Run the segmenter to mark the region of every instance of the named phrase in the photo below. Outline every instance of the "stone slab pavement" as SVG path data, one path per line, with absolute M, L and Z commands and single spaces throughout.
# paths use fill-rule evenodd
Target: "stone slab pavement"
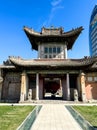
M 46 104 L 44 105 L 43 105 L 40 111 L 38 116 L 33 124 L 31 128 L 31 130 L 82 130 L 78 123 L 75 120 L 69 112 L 65 107 L 64 104 Z

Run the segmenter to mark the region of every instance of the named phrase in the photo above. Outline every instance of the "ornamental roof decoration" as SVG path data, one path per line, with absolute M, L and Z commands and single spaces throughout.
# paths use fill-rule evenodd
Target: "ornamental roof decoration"
M 62 31 L 64 31 L 62 27 L 58 28 L 54 28 L 52 25 L 51 28 L 47 28 L 43 27 L 41 33 L 43 35 L 63 35 L 61 34 L 65 32 Z
M 8 66 L 8 65 L 11 66 L 12 64 L 10 60 L 8 59 L 5 61 L 3 61 L 3 65 Z
M 74 67 L 72 68 L 81 67 L 85 67 L 86 70 L 88 65 L 89 68 L 90 67 L 97 68 L 97 66 L 95 66 L 95 63 L 97 63 L 97 57 L 94 57 L 90 58 L 92 57 L 87 57 L 80 59 L 36 59 L 26 60 L 19 57 L 10 57 L 9 59 L 15 66 L 30 67 L 36 67 L 34 66 L 39 67 L 49 66 L 52 67 Z
M 44 43 L 48 43 L 52 42 L 50 43 L 56 42 L 56 45 L 58 42 L 58 44 L 62 42 L 62 43 L 66 44 L 64 43 L 68 43 L 67 46 L 68 51 L 70 49 L 71 49 L 75 41 L 81 32 L 82 32 L 83 28 L 82 25 L 81 27 L 74 29 L 70 30 L 72 31 L 64 32 L 64 31 L 62 27 L 58 28 L 50 27 L 52 28 L 47 28 L 43 27 L 41 31 L 42 32 L 37 32 L 30 28 L 26 27 L 23 28 L 25 33 L 26 33 L 27 36 L 32 46 L 32 49 L 38 50 L 38 44 Z

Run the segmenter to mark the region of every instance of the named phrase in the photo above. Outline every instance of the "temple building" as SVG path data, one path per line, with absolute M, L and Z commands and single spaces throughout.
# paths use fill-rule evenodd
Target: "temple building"
M 62 27 L 58 28 L 50 27 L 52 28 L 47 28 L 43 27 L 41 31 L 42 32 L 35 32 L 34 30 L 27 27 L 24 27 L 23 29 L 31 44 L 32 48 L 38 52 L 38 58 L 36 59 L 23 59 L 20 57 L 12 57 L 10 56 L 8 60 L 3 63 L 3 65 L 0 65 L 0 102 L 23 102 L 37 100 L 43 100 L 47 99 L 51 100 L 54 99 L 58 99 L 68 101 L 79 101 L 86 102 L 90 100 L 97 100 L 97 58 L 95 57 L 85 57 L 81 59 L 68 59 L 68 50 L 72 49 L 73 46 L 78 37 L 84 28 L 80 27 L 67 32 L 64 32 L 64 31 Z

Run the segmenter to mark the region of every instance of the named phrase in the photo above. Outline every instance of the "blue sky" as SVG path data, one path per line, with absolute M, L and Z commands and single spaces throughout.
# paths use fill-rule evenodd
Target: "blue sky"
M 64 30 L 64 31 L 68 31 L 72 29 L 72 28 L 76 28 L 82 26 L 83 26 L 84 29 L 76 41 L 72 49 L 68 53 L 68 57 L 71 58 L 82 58 L 85 56 L 89 56 L 89 42 L 88 38 L 89 22 L 92 11 L 95 5 L 96 3 L 97 5 L 97 0 L 0 0 L 0 64 L 8 59 L 8 56 L 19 56 L 25 59 L 37 58 L 37 52 L 33 50 L 32 52 L 31 48 L 31 45 L 23 30 L 23 26 L 27 26 L 32 28 L 36 31 L 40 32 L 43 26 L 48 27 L 52 26 L 57 27 L 63 26 Z

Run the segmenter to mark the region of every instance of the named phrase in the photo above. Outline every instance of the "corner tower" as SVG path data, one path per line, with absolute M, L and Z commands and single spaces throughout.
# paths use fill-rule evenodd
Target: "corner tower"
M 24 30 L 26 34 L 30 41 L 32 48 L 33 49 L 37 50 L 38 52 L 38 57 L 39 59 L 44 58 L 61 59 L 65 59 L 69 58 L 67 56 L 67 51 L 72 48 L 73 45 L 75 41 L 83 29 L 84 28 L 80 27 L 76 29 L 72 29 L 72 30 L 68 32 L 64 32 L 63 28 L 62 27 L 58 28 L 50 27 L 52 28 L 47 28 L 43 27 L 40 33 L 39 32 L 35 32 L 35 31 L 27 27 L 24 27 Z

